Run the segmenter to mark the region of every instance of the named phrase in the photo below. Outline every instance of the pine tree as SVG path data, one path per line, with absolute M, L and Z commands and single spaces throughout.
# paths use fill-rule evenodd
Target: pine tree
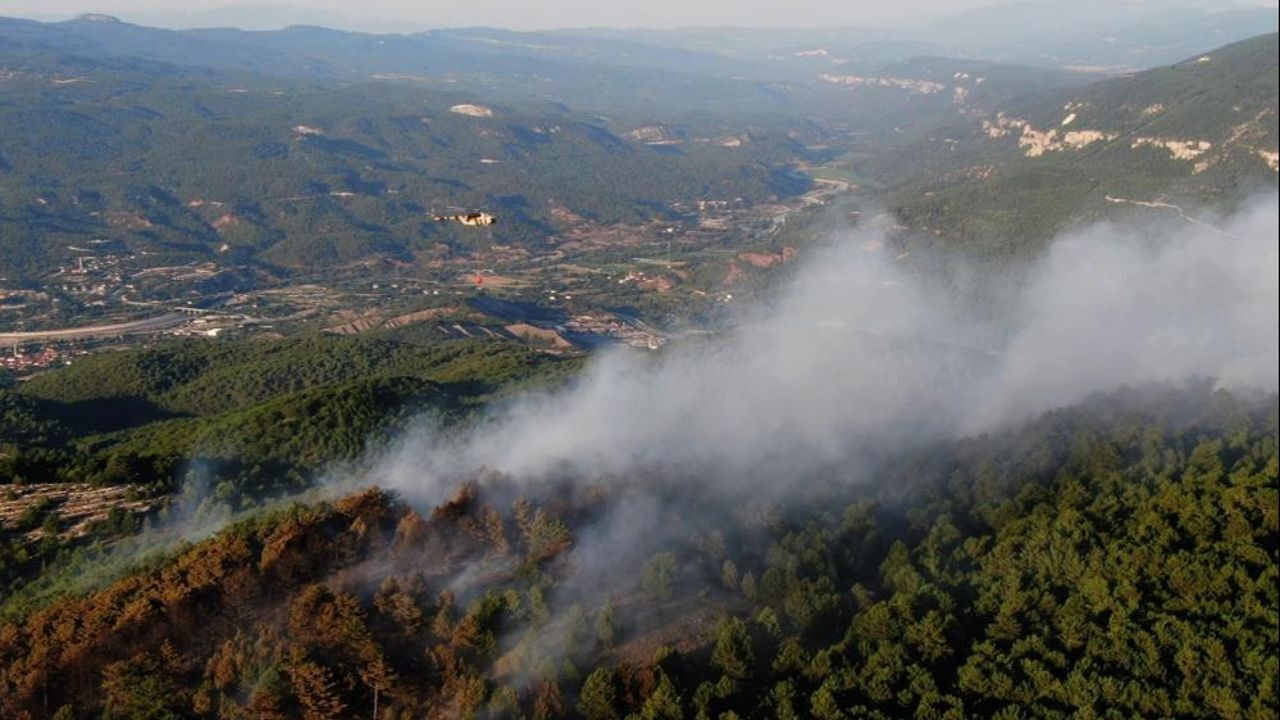
M 642 584 L 645 592 L 654 600 L 665 600 L 670 598 L 672 593 L 672 584 L 676 566 L 676 556 L 668 551 L 653 555 L 645 565 Z
M 738 618 L 726 617 L 721 621 L 711 659 L 712 665 L 723 674 L 736 680 L 750 678 L 755 660 L 751 637 L 745 623 Z
M 578 712 L 587 720 L 616 720 L 619 716 L 615 709 L 616 695 L 616 690 L 612 671 L 605 668 L 599 668 L 591 673 L 583 684 L 577 706 Z
M 290 670 L 289 674 L 294 693 L 302 707 L 304 720 L 331 720 L 344 717 L 345 706 L 335 689 L 333 681 L 325 668 L 313 662 L 306 661 L 294 665 Z
M 683 720 L 683 713 L 679 693 L 669 676 L 664 672 L 659 672 L 658 682 L 654 690 L 645 701 L 641 710 L 641 716 L 643 720 Z

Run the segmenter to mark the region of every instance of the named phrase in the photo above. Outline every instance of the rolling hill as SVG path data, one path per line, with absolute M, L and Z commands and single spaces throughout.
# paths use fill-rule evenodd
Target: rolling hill
M 1227 210 L 1252 194 L 1276 188 L 1277 150 L 1277 35 L 1269 34 L 1202 53 L 1174 65 L 1109 79 L 974 117 L 971 122 L 919 141 L 905 151 L 876 159 L 879 175 L 891 188 L 892 204 L 906 224 L 945 238 L 992 241 L 1007 249 L 1020 243 L 1031 250 L 1068 224 L 1134 210 L 1177 211 L 1158 204 Z
M 0 19 L 0 279 L 23 290 L 0 307 L 19 311 L 44 288 L 51 322 L 86 322 L 113 302 L 139 312 L 233 295 L 240 277 L 289 281 L 278 297 L 237 297 L 178 339 L 110 340 L 0 382 L 0 716 L 31 718 L 564 718 L 575 720 L 1228 717 L 1274 718 L 1280 705 L 1280 491 L 1276 384 L 1242 388 L 1238 360 L 1274 369 L 1275 268 L 1242 243 L 1244 273 L 1220 272 L 1206 257 L 1237 257 L 1203 244 L 1173 271 L 1157 260 L 1083 284 L 1093 253 L 1022 295 L 1016 261 L 987 276 L 972 255 L 1028 258 L 1071 224 L 1138 211 L 1182 220 L 1277 188 L 1277 35 L 1266 35 L 1195 54 L 1173 65 L 1111 77 L 1062 68 L 1061 47 L 1098 49 L 1079 38 L 1119 18 L 1151 16 L 1144 2 L 1054 21 L 1038 2 L 980 10 L 925 42 L 870 31 L 574 31 L 522 33 L 476 28 L 391 37 L 298 27 L 276 32 L 154 30 L 95 15 L 53 25 Z M 649 340 L 594 361 L 553 344 L 586 325 L 644 331 Z M 968 45 L 992 16 L 1014 28 L 985 57 L 1049 57 L 1040 68 L 938 53 Z M 483 244 L 529 259 L 528 286 L 491 269 L 459 270 Z M 601 262 L 550 264 L 569 225 L 600 233 Z M 622 302 L 645 299 L 705 318 L 657 335 Z M 1187 44 L 1188 15 L 1180 10 L 1131 56 L 1157 57 Z M 1226 362 L 1170 364 L 1228 377 L 1143 380 L 1182 347 Z M 846 229 L 877 202 L 897 214 L 901 237 L 855 236 Z M 102 291 L 65 266 L 86 247 L 137 266 L 97 266 Z M 854 237 L 814 275 L 789 272 L 798 253 Z M 453 206 L 495 212 L 498 224 L 469 227 L 431 217 Z M 449 288 L 400 281 L 460 257 Z M 711 239 L 673 259 L 674 217 Z M 198 284 L 149 279 L 188 260 L 203 260 Z M 918 386 L 919 358 L 941 356 L 946 379 Z M 964 258 L 885 247 L 900 240 L 954 247 Z M 1212 45 L 1244 24 L 1235 14 L 1197 36 Z M 1002 313 L 968 318 L 971 284 Z M 667 275 L 715 289 L 673 292 Z M 666 259 L 635 256 L 666 244 Z M 640 226 L 661 240 L 634 244 Z
M 887 203 L 912 230 L 951 238 L 984 239 L 999 252 L 1030 252 L 1065 224 L 1152 202 L 1225 204 L 1275 183 L 1275 35 L 1238 43 L 1173 66 L 1101 80 L 1097 74 L 932 56 L 893 60 L 896 54 L 940 46 L 901 44 L 846 58 L 811 48 L 776 57 L 779 47 L 807 47 L 796 33 L 597 32 L 521 33 L 480 28 L 401 35 L 372 35 L 303 27 L 260 33 L 226 30 L 169 31 L 89 15 L 63 24 L 0 19 L 0 84 L 0 273 L 32 278 L 72 261 L 67 248 L 107 243 L 141 262 L 162 265 L 195 260 L 324 271 L 382 258 L 427 262 L 490 243 L 547 252 L 569 217 L 610 225 L 671 217 L 700 199 L 740 198 L 754 204 L 805 190 L 790 168 L 822 164 L 862 185 L 888 187 Z M 487 232 L 430 222 L 429 213 L 451 207 L 488 209 L 502 220 Z M 889 37 L 850 31 L 848 37 L 873 44 Z M 829 29 L 810 39 L 839 39 Z
M 798 495 L 762 505 L 743 497 L 725 506 L 705 502 L 688 479 L 673 478 L 667 495 L 652 475 L 626 479 L 628 486 L 516 483 L 494 473 L 425 505 L 373 487 L 330 502 L 295 503 L 242 519 L 208 538 L 165 548 L 150 535 L 116 553 L 67 559 L 6 604 L 0 631 L 0 708 L 9 715 L 58 713 L 58 717 L 384 717 L 472 715 L 499 718 L 765 718 L 1103 716 L 1268 717 L 1276 711 L 1276 397 L 1250 403 L 1203 386 L 1146 393 L 1120 393 L 1040 418 L 1024 429 L 917 449 L 875 470 L 876 481 L 836 482 L 815 502 Z M 663 527 L 627 548 L 600 525 L 640 488 L 650 487 Z
M 560 226 L 555 214 L 586 217 L 599 222 L 638 222 L 669 214 L 671 206 L 709 196 L 759 201 L 804 190 L 785 170 L 804 150 L 781 133 L 760 129 L 730 147 L 710 137 L 675 148 L 634 141 L 596 119 L 549 104 L 482 104 L 470 95 L 429 90 L 403 83 L 373 82 L 344 86 L 173 66 L 137 58 L 101 60 L 57 54 L 26 55 L 0 49 L 0 251 L 0 274 L 43 273 L 66 261 L 66 247 L 109 242 L 162 264 L 201 258 L 312 268 L 335 267 L 380 255 L 404 258 L 487 242 L 541 247 Z M 455 206 L 487 209 L 501 218 L 490 232 L 433 223 L 429 212 Z

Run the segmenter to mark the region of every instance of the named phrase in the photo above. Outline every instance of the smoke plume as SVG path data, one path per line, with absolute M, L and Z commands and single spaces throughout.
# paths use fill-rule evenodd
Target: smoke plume
M 1004 325 L 993 328 L 989 313 L 926 277 L 907 271 L 868 237 L 850 233 L 811 257 L 772 303 L 744 314 L 740 325 L 720 338 L 678 341 L 658 355 L 622 349 L 596 357 L 580 380 L 564 391 L 526 397 L 500 408 L 460 434 L 414 433 L 380 465 L 374 480 L 420 500 L 436 500 L 462 476 L 484 467 L 519 481 L 562 477 L 615 478 L 626 484 L 650 471 L 738 494 L 778 491 L 784 482 L 891 447 L 995 428 L 1121 385 L 1209 377 L 1228 387 L 1273 391 L 1277 388 L 1278 344 L 1277 198 L 1272 194 L 1222 222 L 1220 231 L 1188 224 L 1169 234 L 1130 224 L 1098 224 L 1057 239 L 1017 294 L 1005 298 Z

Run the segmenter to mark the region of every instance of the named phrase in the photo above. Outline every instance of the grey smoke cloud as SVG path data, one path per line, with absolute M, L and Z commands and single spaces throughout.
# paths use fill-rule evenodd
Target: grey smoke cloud
M 746 315 L 738 328 L 709 342 L 685 342 L 657 356 L 623 349 L 596 357 L 578 383 L 563 391 L 526 397 L 493 411 L 477 426 L 453 435 L 426 430 L 412 434 L 379 465 L 371 480 L 420 500 L 435 501 L 481 466 L 523 482 L 560 477 L 615 478 L 624 485 L 647 472 L 661 472 L 741 496 L 776 489 L 779 478 L 796 478 L 887 448 L 994 428 L 1126 384 L 1211 377 L 1227 387 L 1276 391 L 1280 361 L 1280 259 L 1277 254 L 1277 198 L 1273 193 L 1219 223 L 1235 240 L 1203 227 L 1185 226 L 1172 233 L 1153 233 L 1135 225 L 1100 224 L 1061 237 L 1012 298 L 1006 327 L 994 328 L 962 299 L 903 268 L 861 233 L 849 233 L 809 259 L 775 301 Z
M 577 383 L 559 392 L 529 395 L 492 411 L 480 424 L 448 434 L 426 421 L 359 481 L 394 488 L 413 504 L 435 505 L 453 493 L 459 481 L 498 471 L 505 479 L 486 488 L 486 502 L 501 508 L 513 493 L 550 488 L 586 501 L 593 511 L 574 528 L 574 543 L 552 598 L 553 620 L 502 640 L 524 669 L 508 680 L 523 688 L 541 677 L 539 667 L 555 667 L 574 656 L 566 610 L 575 604 L 594 612 L 609 598 L 627 598 L 654 549 L 692 549 L 693 535 L 718 528 L 728 512 L 767 510 L 770 503 L 828 483 L 868 481 L 877 461 L 909 445 L 995 428 L 1121 385 L 1209 376 L 1232 388 L 1276 391 L 1280 370 L 1280 260 L 1277 256 L 1277 196 L 1269 196 L 1222 223 L 1234 241 L 1207 227 L 1186 226 L 1168 235 L 1133 225 L 1096 225 L 1058 239 L 1028 278 L 987 278 L 1000 289 L 970 295 L 904 268 L 883 250 L 874 230 L 846 233 L 809 258 L 773 301 L 744 313 L 737 328 L 712 340 L 686 340 L 657 355 L 622 349 L 597 356 Z M 466 567 L 448 586 L 465 601 L 491 567 Z M 660 621 L 623 602 L 625 622 L 631 631 Z M 990 322 L 992 296 L 1007 312 L 1001 325 Z M 691 572 L 704 572 L 688 552 L 681 554 Z
M 979 426 L 1068 403 L 1090 392 L 1147 381 L 1178 381 L 1194 375 L 1212 377 L 1225 387 L 1276 390 L 1280 318 L 1277 241 L 1277 203 L 1275 196 L 1255 202 L 1222 224 L 1227 234 L 1193 226 L 1151 242 L 1139 241 L 1124 226 L 1097 225 L 1057 241 L 1033 280 L 1020 325 L 1007 348 L 1004 361 L 976 421 Z

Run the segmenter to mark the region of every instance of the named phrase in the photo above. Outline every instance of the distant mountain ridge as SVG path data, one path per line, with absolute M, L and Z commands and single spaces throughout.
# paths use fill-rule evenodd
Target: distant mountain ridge
M 227 262 L 262 261 L 285 267 L 332 267 L 379 257 L 403 258 L 494 241 L 539 247 L 556 232 L 556 207 L 605 223 L 647 221 L 706 194 L 758 201 L 797 190 L 797 180 L 783 174 L 800 149 L 787 137 L 760 130 L 739 147 L 691 142 L 684 148 L 654 147 L 622 137 L 595 118 L 548 103 L 488 104 L 469 94 L 426 89 L 405 83 L 373 82 L 345 87 L 170 65 L 146 59 L 94 59 L 58 53 L 17 54 L 0 51 L 4 88 L 0 113 L 0 274 L 48 272 L 65 260 L 66 248 L 101 240 L 173 259 L 214 258 Z M 431 221 L 430 211 L 454 206 L 486 209 L 502 219 L 492 232 L 462 230 Z
M 0 116 L 0 258 L 7 273 L 30 273 L 56 265 L 50 249 L 101 238 L 179 257 L 261 261 L 284 267 L 333 267 L 385 256 L 409 260 L 426 248 L 459 248 L 478 239 L 426 221 L 432 207 L 484 207 L 500 214 L 498 241 L 536 248 L 557 230 L 553 207 L 602 223 L 645 221 L 670 215 L 675 205 L 709 197 L 763 201 L 799 190 L 793 169 L 840 159 L 858 184 L 887 186 L 886 202 L 907 226 L 933 235 L 1035 246 L 1067 223 L 1153 202 L 1227 203 L 1245 193 L 1275 187 L 1275 34 L 1196 54 L 1175 65 L 1090 83 L 1102 75 L 965 58 L 896 56 L 936 45 L 894 45 L 884 34 L 855 31 L 574 31 L 526 33 L 480 28 L 378 36 L 303 26 L 263 34 L 226 29 L 170 31 L 90 16 L 53 24 L 0 18 L 0 69 L 7 74 Z M 478 116 L 449 111 L 475 105 Z
M 905 153 L 915 162 L 908 168 L 892 166 L 892 158 L 884 158 L 900 214 L 910 223 L 948 237 L 1018 236 L 1033 238 L 1051 234 L 1073 218 L 1079 220 L 1153 203 L 1227 207 L 1251 193 L 1277 187 L 1277 34 L 1269 34 L 1202 53 L 1173 65 L 1106 80 L 1075 89 L 1049 93 L 1043 98 L 978 118 L 966 127 L 952 127 L 950 138 L 921 141 Z
M 794 28 L 766 29 L 733 26 L 750 17 L 726 14 L 709 24 L 694 12 L 675 29 L 631 29 L 590 27 L 590 18 L 579 14 L 558 21 L 550 14 L 537 23 L 543 30 L 521 32 L 525 37 L 575 39 L 586 44 L 601 43 L 608 47 L 624 42 L 672 50 L 696 49 L 742 60 L 782 54 L 792 43 L 817 43 L 836 55 L 863 57 L 874 51 L 874 44 L 916 46 L 905 54 L 939 54 L 1045 66 L 1082 65 L 1130 69 L 1170 63 L 1201 48 L 1225 44 L 1277 28 L 1276 9 L 1249 2 L 1209 3 L 1192 0 L 1162 0 L 1158 2 L 1111 2 L 1107 0 L 1082 0 L 1065 7 L 1050 0 L 1014 0 L 954 11 L 930 20 L 870 23 L 863 16 L 835 7 L 820 20 L 797 13 Z M 528 22 L 531 15 L 497 16 L 482 9 L 444 8 L 416 21 L 411 12 L 400 18 L 380 18 L 365 12 L 353 14 L 269 1 L 202 9 L 123 11 L 122 18 L 130 23 L 175 29 L 234 28 L 257 31 L 278 31 L 295 25 L 320 26 L 360 33 L 409 34 L 433 30 L 443 32 L 509 32 L 483 26 Z M 643 27 L 644 21 L 621 24 Z M 880 59 L 904 59 L 904 54 Z

